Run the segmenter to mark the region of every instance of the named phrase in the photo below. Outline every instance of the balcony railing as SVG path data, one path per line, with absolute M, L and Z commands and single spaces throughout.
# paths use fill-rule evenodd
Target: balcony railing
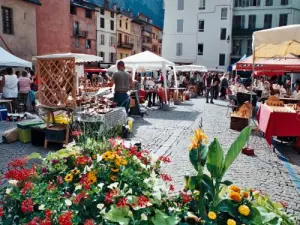
M 147 31 L 142 31 L 142 36 L 150 37 L 151 35 L 151 33 Z
M 243 28 L 245 29 L 241 28 L 233 28 L 232 33 L 233 36 L 252 36 L 253 33 L 257 31 L 264 29 L 262 28 Z
M 152 49 L 152 43 L 150 42 L 142 42 L 142 47 L 146 47 Z
M 133 44 L 132 43 L 120 42 L 118 44 L 119 49 L 120 48 L 133 49 Z
M 88 36 L 88 32 L 86 31 L 79 30 L 75 30 L 74 29 L 73 34 L 75 37 L 80 37 L 87 38 Z

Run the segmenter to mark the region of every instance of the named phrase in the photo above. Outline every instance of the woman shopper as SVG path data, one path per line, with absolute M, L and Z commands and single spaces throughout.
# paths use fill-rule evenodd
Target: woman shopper
M 27 100 L 28 94 L 31 89 L 31 84 L 32 86 L 33 82 L 27 75 L 27 72 L 25 71 L 22 72 L 22 77 L 19 78 L 19 83 L 18 81 L 19 86 L 19 90 L 18 101 L 23 103 L 25 111 L 27 111 Z
M 220 98 L 222 99 L 226 99 L 226 92 L 229 86 L 228 79 L 227 80 L 227 76 L 228 75 L 224 74 L 222 79 L 221 82 L 221 93 Z
M 4 75 L 3 80 L 2 78 L 3 92 L 3 96 L 5 99 L 12 100 L 12 111 L 14 112 L 16 108 L 16 104 L 18 95 L 18 80 L 17 75 L 13 74 L 13 70 L 12 68 L 8 68 L 6 69 L 7 75 Z

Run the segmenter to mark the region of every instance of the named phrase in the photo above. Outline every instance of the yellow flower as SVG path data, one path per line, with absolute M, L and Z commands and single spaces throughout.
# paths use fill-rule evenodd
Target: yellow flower
M 215 212 L 210 211 L 208 214 L 208 218 L 211 220 L 215 220 L 216 218 L 217 217 Z
M 191 143 L 189 147 L 189 149 L 190 151 L 196 149 L 198 147 L 198 143 L 197 143 L 196 139 L 191 137 Z
M 117 167 L 113 167 L 112 166 L 111 171 L 115 173 L 119 172 L 120 169 Z
M 237 202 L 240 202 L 241 201 L 241 197 L 240 193 L 232 191 L 229 195 L 229 197 L 233 200 Z
M 110 178 L 113 182 L 117 180 L 117 177 L 113 175 L 111 176 L 110 177 Z
M 241 190 L 238 186 L 232 185 L 230 186 L 230 190 L 232 190 L 232 191 L 240 193 Z
M 105 160 L 108 160 L 109 158 L 110 156 L 111 158 L 112 152 L 110 151 L 108 151 L 102 154 L 102 158 Z
M 116 158 L 116 154 L 114 153 L 112 153 L 112 154 L 108 156 L 109 161 L 110 160 L 114 160 Z
M 77 169 L 73 169 L 72 172 L 74 175 L 78 175 L 80 172 L 81 171 Z
M 92 155 L 92 159 L 95 160 L 97 159 L 97 155 L 93 154 L 95 155 Z
M 206 134 L 204 133 L 202 129 L 196 129 L 194 132 L 196 141 L 201 144 L 203 140 L 206 144 L 208 144 L 208 138 Z
M 127 161 L 126 159 L 121 159 L 120 162 L 121 165 L 126 166 L 128 162 Z
M 227 225 L 236 225 L 236 224 L 235 220 L 231 219 L 228 219 L 227 221 Z
M 245 199 L 249 197 L 249 196 L 248 192 L 243 192 L 242 194 L 244 199 L 245 197 Z
M 89 185 L 96 183 L 97 182 L 97 178 L 95 174 L 96 173 L 92 171 L 88 173 L 88 184 L 91 184 Z
M 71 174 L 67 174 L 64 179 L 65 179 L 65 181 L 69 183 L 70 182 L 73 180 L 73 175 Z
M 250 210 L 248 206 L 244 205 L 241 205 L 238 209 L 239 213 L 244 216 L 248 216 L 250 214 Z

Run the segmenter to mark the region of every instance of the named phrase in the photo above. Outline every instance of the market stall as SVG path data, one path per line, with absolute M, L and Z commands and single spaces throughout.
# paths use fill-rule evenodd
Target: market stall
M 300 25 L 291 25 L 293 26 L 288 26 L 271 29 L 255 32 L 253 35 L 253 69 L 256 70 L 255 65 L 262 59 L 272 59 L 275 57 L 283 57 L 291 54 L 296 55 L 300 55 Z M 265 104 L 261 106 L 258 113 L 259 129 L 264 132 L 268 143 L 271 145 L 273 136 L 293 137 L 300 137 L 300 123 L 298 113 L 300 111 L 298 105 L 285 105 L 284 102 L 272 95 Z M 288 60 L 291 61 L 296 61 L 299 59 Z M 299 147 L 299 140 L 296 146 Z M 296 67 L 295 70 L 300 71 Z M 285 60 L 283 64 L 287 63 Z M 283 66 L 284 71 L 286 67 Z
M 19 58 L 0 47 L 0 68 L 3 67 L 25 67 L 32 68 L 32 63 Z

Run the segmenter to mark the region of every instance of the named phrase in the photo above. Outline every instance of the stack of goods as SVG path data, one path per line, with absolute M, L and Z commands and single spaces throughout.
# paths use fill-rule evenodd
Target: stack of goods
M 266 102 L 267 105 L 270 106 L 284 107 L 284 102 L 279 99 L 278 97 L 274 96 L 270 96 L 268 100 Z
M 100 98 L 92 97 L 89 104 L 82 105 L 83 111 L 80 113 L 83 114 L 93 116 L 95 116 L 101 114 L 105 114 L 112 111 L 117 105 L 117 104 L 105 98 L 101 97 Z
M 246 102 L 239 108 L 239 110 L 231 114 L 231 118 L 230 129 L 236 130 L 239 131 L 243 130 L 244 128 L 248 126 L 249 122 L 249 119 L 252 115 L 252 106 L 250 103 Z

